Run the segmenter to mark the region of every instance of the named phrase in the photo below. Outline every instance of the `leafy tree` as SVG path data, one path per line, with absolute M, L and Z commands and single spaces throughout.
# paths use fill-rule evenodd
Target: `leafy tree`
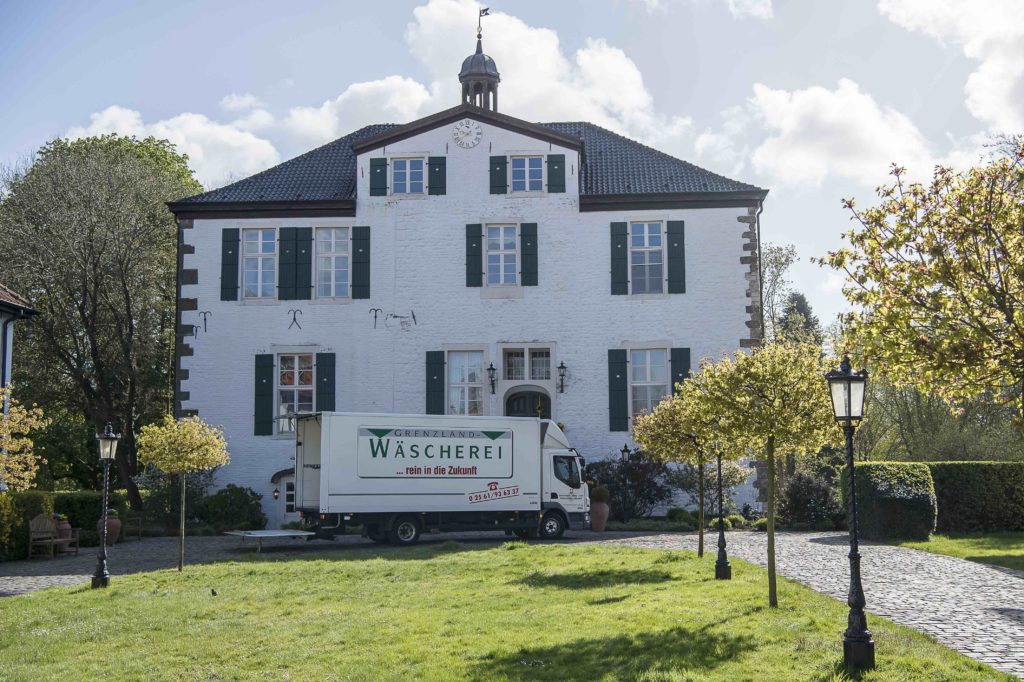
M 717 467 L 715 463 L 709 462 L 700 468 L 690 464 L 683 464 L 671 470 L 667 480 L 669 485 L 680 490 L 688 496 L 690 503 L 699 508 L 701 507 L 701 490 L 717 490 Z M 726 510 L 735 507 L 732 497 L 736 488 L 744 483 L 752 473 L 751 468 L 735 461 L 723 461 L 722 466 L 723 494 Z M 717 495 L 705 495 L 703 501 L 704 516 L 713 516 L 717 515 Z
M 851 347 L 864 355 L 877 374 L 900 386 L 911 385 L 956 404 L 981 396 L 1012 405 L 1019 419 L 1024 412 L 1024 230 L 1024 141 L 1017 139 L 1001 154 L 981 166 L 959 173 L 939 167 L 928 185 L 905 182 L 905 169 L 893 166 L 893 184 L 879 189 L 879 205 L 860 211 L 851 199 L 845 202 L 858 226 L 846 235 L 850 245 L 829 254 L 822 263 L 846 273 L 849 281 L 843 292 L 858 310 L 850 316 L 848 332 Z
M 819 320 L 814 314 L 804 294 L 793 290 L 787 297 L 782 314 L 778 321 L 776 333 L 777 340 L 799 343 L 808 343 L 820 346 L 823 342 L 824 336 Z
M 780 319 L 783 313 L 785 303 L 791 291 L 791 283 L 787 276 L 790 268 L 798 259 L 795 247 L 790 244 L 781 246 L 765 242 L 762 249 L 761 269 L 763 306 L 764 310 L 765 340 L 770 341 L 775 339 L 778 333 Z
M 138 440 L 140 461 L 164 472 L 173 472 L 179 474 L 181 486 L 181 504 L 178 571 L 183 570 L 184 558 L 186 478 L 184 474 L 212 469 L 230 461 L 223 432 L 218 428 L 210 426 L 196 416 L 178 420 L 167 414 L 161 424 L 150 424 L 142 427 Z
M 611 511 L 620 521 L 626 522 L 633 518 L 649 516 L 656 506 L 671 499 L 672 489 L 664 482 L 669 471 L 664 463 L 648 456 L 639 449 L 635 449 L 625 458 L 613 458 L 588 464 L 586 470 L 587 478 L 594 481 L 599 485 L 605 486 L 609 489 Z
M 677 392 L 659 403 L 650 414 L 640 416 L 634 422 L 633 434 L 637 442 L 646 452 L 663 461 L 682 463 L 701 471 L 720 452 L 726 460 L 737 459 L 743 456 L 743 451 L 732 446 L 729 440 L 721 438 L 720 416 L 712 399 L 712 385 L 701 371 L 676 386 Z M 698 555 L 703 557 L 706 501 L 705 496 L 705 476 L 695 476 L 699 534 L 698 543 Z
M 108 135 L 70 141 L 57 138 L 41 147 L 28 167 L 8 172 L 0 185 L 0 253 L 4 253 L 4 279 L 30 297 L 41 314 L 26 329 L 15 349 L 22 361 L 14 363 L 22 390 L 36 402 L 57 407 L 60 414 L 79 413 L 91 424 L 118 423 L 125 435 L 117 452 L 117 473 L 135 509 L 141 502 L 131 476 L 137 472 L 135 433 L 139 425 L 161 418 L 172 400 L 176 250 L 176 225 L 165 203 L 202 191 L 181 155 L 166 141 Z
M 777 498 L 776 459 L 782 452 L 816 452 L 836 435 L 829 394 L 823 375 L 827 370 L 818 347 L 808 344 L 768 344 L 748 354 L 739 352 L 716 363 L 703 363 L 700 375 L 706 375 L 710 405 L 720 418 L 720 439 L 738 448 L 763 453 L 767 465 L 768 487 L 767 516 L 768 546 L 769 606 L 777 607 L 775 548 L 774 536 Z
M 46 427 L 48 420 L 44 417 L 41 409 L 34 405 L 28 409 L 12 396 L 10 386 L 0 388 L 0 407 L 7 405 L 6 411 L 0 410 L 0 479 L 9 491 L 20 491 L 28 489 L 31 485 L 38 469 L 38 458 L 35 454 L 32 433 Z

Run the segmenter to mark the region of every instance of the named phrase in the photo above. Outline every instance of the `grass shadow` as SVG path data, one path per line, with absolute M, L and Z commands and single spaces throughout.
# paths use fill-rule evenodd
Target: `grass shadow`
M 836 661 L 828 671 L 815 676 L 811 678 L 811 682 L 857 682 L 863 679 L 870 671 L 858 670 L 847 669 L 842 659 L 841 659 Z
M 668 678 L 673 672 L 691 674 L 697 671 L 709 671 L 747 651 L 756 650 L 757 643 L 754 637 L 678 627 L 659 632 L 576 640 L 555 645 L 521 648 L 512 652 L 486 655 L 478 662 L 479 669 L 472 679 L 514 679 L 584 681 L 607 679 Z
M 666 571 L 652 570 L 620 570 L 606 569 L 604 570 L 549 574 L 537 572 L 532 573 L 514 582 L 531 587 L 554 587 L 562 589 L 578 589 L 603 588 L 622 585 L 659 583 L 674 580 L 673 576 Z
M 592 606 L 619 603 L 629 598 L 629 595 L 622 595 L 618 596 L 614 596 L 600 599 L 595 599 L 586 601 L 586 604 Z
M 991 554 L 987 555 L 967 556 L 964 559 L 977 563 L 984 564 L 1009 576 L 1019 579 L 1024 579 L 1024 556 L 1011 554 L 1003 555 L 998 555 Z

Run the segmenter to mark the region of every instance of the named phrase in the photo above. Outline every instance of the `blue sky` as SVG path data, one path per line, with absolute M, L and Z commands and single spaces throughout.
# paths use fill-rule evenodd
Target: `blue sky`
M 993 134 L 1024 131 L 1024 2 L 1013 0 L 891 0 L 844 2 L 760 0 L 623 0 L 607 2 L 522 1 L 491 4 L 492 16 L 485 18 L 485 48 L 502 70 L 501 111 L 530 120 L 589 120 L 726 175 L 771 189 L 762 222 L 766 241 L 795 244 L 801 257 L 792 277 L 825 321 L 844 308 L 839 279 L 807 261 L 836 246 L 849 223 L 839 199 L 852 196 L 867 204 L 894 160 L 924 177 L 934 163 L 970 164 Z M 18 163 L 49 138 L 114 131 L 167 137 L 188 153 L 200 179 L 209 187 L 240 178 L 372 122 L 411 120 L 458 103 L 458 65 L 473 50 L 477 4 L 471 0 L 421 0 L 417 2 L 205 2 L 147 3 L 99 0 L 91 2 L 7 2 L 0 5 L 0 163 Z

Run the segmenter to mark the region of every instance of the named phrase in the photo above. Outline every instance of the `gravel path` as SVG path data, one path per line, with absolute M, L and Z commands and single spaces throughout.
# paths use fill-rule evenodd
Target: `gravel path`
M 862 573 L 869 611 L 930 634 L 944 644 L 993 667 L 1024 679 L 1024 572 L 980 564 L 906 548 L 869 544 L 862 546 Z M 847 534 L 843 533 L 777 533 L 777 566 L 780 574 L 801 582 L 815 590 L 845 602 L 848 586 Z M 96 565 L 95 549 L 84 549 L 78 557 L 0 563 L 0 598 L 46 588 L 88 582 Z M 176 567 L 176 538 L 148 538 L 141 541 L 120 543 L 109 551 L 109 565 L 112 576 Z M 693 534 L 645 534 L 572 532 L 572 541 L 666 549 L 696 549 L 697 537 Z M 190 564 L 234 559 L 252 548 L 242 549 L 237 538 L 217 537 L 189 537 L 186 544 L 186 560 Z M 332 541 L 269 540 L 263 552 L 284 556 L 319 551 L 346 551 L 369 545 L 362 537 L 344 536 Z M 729 556 L 765 566 L 765 533 L 731 532 L 727 535 Z M 425 543 L 455 540 L 488 546 L 507 539 L 493 532 L 424 536 Z M 708 551 L 715 555 L 715 536 L 708 537 Z

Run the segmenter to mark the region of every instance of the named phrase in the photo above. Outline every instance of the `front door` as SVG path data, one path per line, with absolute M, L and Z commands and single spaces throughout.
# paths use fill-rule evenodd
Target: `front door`
M 544 393 L 533 391 L 513 393 L 506 399 L 505 415 L 515 417 L 533 417 L 547 419 L 551 419 L 551 409 L 550 398 Z

